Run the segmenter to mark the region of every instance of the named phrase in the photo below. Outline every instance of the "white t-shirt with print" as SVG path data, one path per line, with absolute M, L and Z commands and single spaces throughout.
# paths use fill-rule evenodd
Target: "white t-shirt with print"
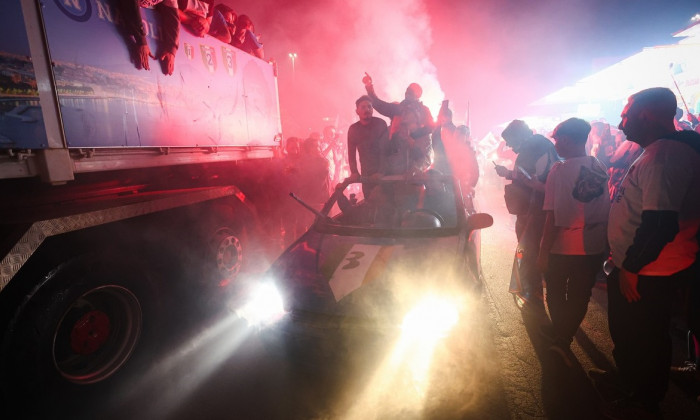
M 592 255 L 599 254 L 605 251 L 607 247 L 606 237 L 608 216 L 610 205 L 605 166 L 592 156 L 583 156 L 569 159 L 562 162 L 557 162 L 552 168 L 547 178 L 545 189 L 545 197 L 543 209 L 553 211 L 555 226 L 559 228 L 550 252 L 555 254 L 574 255 Z M 583 202 L 573 196 L 583 167 L 600 176 L 603 187 L 601 193 L 596 197 L 587 202 Z
M 690 266 L 694 261 L 698 246 L 695 235 L 700 224 L 700 155 L 687 145 L 675 140 L 660 139 L 648 146 L 630 168 L 611 207 L 608 234 L 613 260 L 616 266 L 621 267 L 625 259 L 627 250 L 631 246 L 637 229 L 641 223 L 641 215 L 643 210 L 663 210 L 679 212 L 679 225 L 680 231 L 673 240 L 664 247 L 656 260 L 643 267 L 639 274 L 654 276 L 664 276 L 673 274 Z

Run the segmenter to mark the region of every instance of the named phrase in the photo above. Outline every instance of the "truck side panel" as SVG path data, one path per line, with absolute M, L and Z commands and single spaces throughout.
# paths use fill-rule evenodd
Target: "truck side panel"
M 48 143 L 42 115 L 39 106 L 39 94 L 37 88 L 37 80 L 32 63 L 29 44 L 23 18 L 21 5 L 19 1 L 7 1 L 0 4 L 0 68 L 0 148 L 18 148 L 37 149 L 47 147 Z
M 139 70 L 132 64 L 116 3 L 108 0 L 46 0 L 41 8 L 61 111 L 67 148 L 276 146 L 275 138 L 281 131 L 274 69 L 272 65 L 210 37 L 197 38 L 181 26 L 174 74 L 170 77 L 163 74 L 157 61 L 151 60 L 151 71 Z M 15 106 L 0 116 L 0 148 L 44 148 L 46 143 L 33 133 L 42 131 L 41 113 L 36 111 L 38 96 L 19 96 L 2 89 L 2 100 Z M 3 46 L 0 58 L 0 74 L 17 78 L 21 69 L 31 68 L 28 51 L 8 54 Z M 158 51 L 158 28 L 156 12 L 142 8 L 141 13 L 149 31 L 148 40 L 152 52 Z M 12 19 L 12 32 L 25 35 L 20 19 Z M 16 5 L 4 4 L 2 8 L 15 13 Z M 12 14 L 3 13 L 3 21 L 7 20 Z M 14 113 L 26 118 L 11 118 Z

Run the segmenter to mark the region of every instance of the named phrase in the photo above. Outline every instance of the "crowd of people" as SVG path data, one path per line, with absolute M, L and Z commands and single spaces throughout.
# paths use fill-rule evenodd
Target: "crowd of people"
M 355 110 L 358 120 L 347 128 L 347 141 L 341 139 L 339 127 L 325 126 L 323 133 L 311 132 L 307 138 L 288 137 L 285 142 L 279 181 L 283 191 L 292 191 L 301 199 L 319 210 L 338 184 L 347 178 L 351 180 L 394 175 L 453 175 L 460 180 L 463 194 L 473 194 L 479 177 L 479 169 L 476 152 L 472 144 L 468 127 L 464 125 L 456 126 L 452 121 L 452 113 L 446 100 L 441 108 L 436 122 L 429 108 L 421 102 L 422 88 L 416 82 L 409 85 L 401 102 L 386 102 L 377 97 L 371 78 L 367 74 L 363 79 L 366 94 L 361 95 L 355 102 Z M 284 212 L 284 220 L 280 221 L 284 242 L 287 246 L 300 235 L 313 221 L 313 214 L 292 201 L 284 200 L 289 206 Z M 371 196 L 371 186 L 366 182 L 359 191 L 354 191 L 358 199 Z M 383 116 L 389 119 L 389 123 L 373 114 L 375 110 Z
M 127 39 L 132 55 L 132 60 L 138 69 L 150 70 L 150 59 L 159 60 L 163 74 L 173 75 L 175 55 L 179 46 L 179 32 L 181 26 L 198 37 L 211 36 L 259 58 L 264 58 L 263 44 L 259 36 L 255 34 L 252 19 L 244 14 L 238 14 L 230 7 L 222 3 L 217 3 L 213 0 L 118 0 L 125 23 Z M 153 53 L 147 42 L 147 30 L 139 12 L 141 7 L 154 9 L 158 15 L 162 26 L 162 30 L 157 52 Z
M 666 393 L 670 372 L 697 373 L 697 364 L 700 360 L 700 289 L 698 267 L 700 212 L 700 137 L 697 119 L 680 121 L 675 94 L 667 88 L 651 88 L 632 94 L 621 114 L 621 121 L 616 132 L 607 123 L 572 118 L 560 123 L 552 132 L 553 143 L 543 136 L 534 133 L 523 121 L 514 120 L 503 131 L 502 138 L 516 156 L 512 170 L 496 164 L 496 173 L 512 182 L 506 185 L 505 198 L 509 213 L 516 215 L 517 245 L 511 290 L 526 307 L 547 307 L 551 322 L 541 326 L 541 334 L 549 342 L 551 354 L 572 367 L 574 356 L 569 348 L 584 317 L 595 281 L 602 271 L 607 275 L 608 321 L 616 369 L 612 371 L 593 369 L 588 372 L 596 388 L 606 400 L 605 413 L 613 418 L 645 419 L 660 418 L 660 404 Z M 672 368 L 671 322 L 679 302 L 684 309 L 691 353 L 685 366 Z M 547 290 L 543 295 L 543 280 Z
M 550 321 L 540 327 L 553 358 L 572 368 L 575 358 L 570 347 L 585 315 L 596 281 L 607 281 L 608 319 L 616 369 L 612 371 L 590 370 L 591 381 L 608 401 L 605 410 L 615 418 L 660 418 L 660 403 L 664 398 L 671 372 L 696 373 L 700 355 L 700 282 L 698 278 L 698 230 L 700 226 L 700 133 L 700 126 L 694 117 L 687 121 L 678 118 L 676 96 L 667 88 L 649 88 L 631 96 L 621 115 L 622 121 L 616 128 L 605 122 L 570 118 L 557 125 L 547 136 L 535 133 L 523 120 L 513 120 L 501 133 L 504 147 L 499 147 L 501 157 L 512 157 L 512 167 L 495 164 L 495 173 L 506 180 L 505 200 L 508 211 L 516 217 L 515 230 L 517 242 L 511 290 L 523 306 L 544 309 Z M 358 120 L 347 128 L 347 142 L 340 139 L 338 127 L 329 126 L 305 139 L 287 138 L 279 171 L 281 191 L 292 191 L 309 205 L 319 210 L 334 190 L 334 186 L 346 178 L 366 182 L 343 204 L 348 208 L 363 196 L 369 204 L 381 207 L 384 200 L 366 179 L 388 175 L 451 175 L 459 180 L 464 194 L 473 194 L 480 176 L 479 162 L 489 151 L 480 151 L 470 139 L 468 127 L 454 125 L 448 101 L 443 102 L 436 120 L 420 100 L 422 92 L 419 84 L 410 83 L 401 102 L 387 102 L 378 98 L 370 76 L 364 76 L 365 93 L 354 102 Z M 313 221 L 313 214 L 290 200 L 280 207 L 279 221 L 286 246 L 301 235 Z M 691 353 L 685 366 L 671 366 L 672 354 L 670 328 L 679 302 L 685 302 L 682 321 L 689 331 Z M 389 121 L 373 115 L 375 110 Z
M 680 295 L 688 296 L 686 309 L 692 360 L 678 370 L 696 372 L 700 357 L 700 283 L 698 265 L 700 209 L 700 123 L 690 112 L 685 120 L 671 89 L 651 88 L 633 94 L 621 114 L 622 121 L 616 128 L 605 122 L 570 118 L 557 125 L 548 137 L 534 132 L 523 120 L 514 120 L 502 131 L 498 155 L 512 162 L 512 168 L 495 163 L 496 174 L 508 181 L 504 193 L 507 209 L 515 218 L 516 247 L 510 291 L 526 306 L 546 307 L 551 323 L 542 326 L 542 334 L 548 341 L 553 355 L 572 367 L 574 355 L 569 348 L 584 317 L 596 281 L 604 271 L 607 282 L 609 325 L 616 371 L 591 370 L 589 374 L 596 387 L 613 402 L 606 408 L 629 418 L 658 418 L 673 367 L 669 331 L 675 303 Z M 429 108 L 421 102 L 422 87 L 411 82 L 400 101 L 384 101 L 377 95 L 371 76 L 364 74 L 364 91 L 355 102 L 356 121 L 347 128 L 347 141 L 342 141 L 339 127 L 330 125 L 303 138 L 291 136 L 285 141 L 276 181 L 280 193 L 291 193 L 312 208 L 319 210 L 342 180 L 398 175 L 435 174 L 453 176 L 459 180 L 464 194 L 474 194 L 481 173 L 468 126 L 454 124 L 448 101 L 444 101 L 435 120 Z M 133 50 L 133 59 L 138 69 L 150 70 L 150 59 L 159 60 L 163 74 L 172 75 L 181 26 L 198 37 L 209 35 L 257 57 L 264 58 L 263 45 L 249 17 L 213 0 L 120 0 Z M 312 224 L 314 215 L 288 198 L 280 201 L 271 225 L 280 232 L 286 247 Z M 163 28 L 155 55 L 149 48 L 139 7 L 151 7 L 158 13 Z M 371 184 L 365 183 L 356 195 L 372 198 Z M 374 115 L 375 110 L 390 122 Z

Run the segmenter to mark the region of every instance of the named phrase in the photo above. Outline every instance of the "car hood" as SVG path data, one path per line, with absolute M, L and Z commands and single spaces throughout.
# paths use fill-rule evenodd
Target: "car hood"
M 426 293 L 452 293 L 466 284 L 467 272 L 464 263 L 464 244 L 459 235 L 425 238 L 372 238 L 322 234 L 308 232 L 274 263 L 271 270 L 283 294 L 287 311 L 366 319 L 393 320 L 398 317 L 402 317 L 405 310 Z

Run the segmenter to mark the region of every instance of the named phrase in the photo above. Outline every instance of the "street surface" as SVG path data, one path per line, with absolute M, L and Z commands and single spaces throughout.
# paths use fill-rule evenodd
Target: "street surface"
M 172 329 L 159 352 L 124 375 L 105 392 L 69 410 L 76 418 L 153 419 L 575 419 L 599 419 L 598 398 L 586 375 L 589 367 L 610 368 L 612 345 L 607 331 L 605 283 L 596 284 L 587 315 L 571 347 L 576 359 L 573 368 L 568 368 L 549 351 L 538 333 L 538 326 L 549 321 L 544 310 L 519 310 L 508 291 L 515 239 L 512 216 L 506 213 L 497 180 L 486 178 L 477 198 L 479 210 L 494 215 L 495 225 L 482 231 L 482 262 L 485 284 L 481 301 L 475 301 L 467 319 L 460 321 L 454 334 L 424 355 L 416 348 L 401 349 L 399 344 L 387 353 L 402 355 L 405 366 L 394 365 L 390 356 L 358 358 L 347 365 L 325 365 L 320 359 L 317 366 L 300 366 L 277 349 L 268 347 L 239 319 L 227 312 L 203 321 L 173 309 Z M 662 407 L 666 419 L 700 419 L 700 407 L 674 382 Z M 675 354 L 678 364 L 683 360 L 683 342 L 677 332 Z M 489 195 L 488 185 L 495 185 Z

